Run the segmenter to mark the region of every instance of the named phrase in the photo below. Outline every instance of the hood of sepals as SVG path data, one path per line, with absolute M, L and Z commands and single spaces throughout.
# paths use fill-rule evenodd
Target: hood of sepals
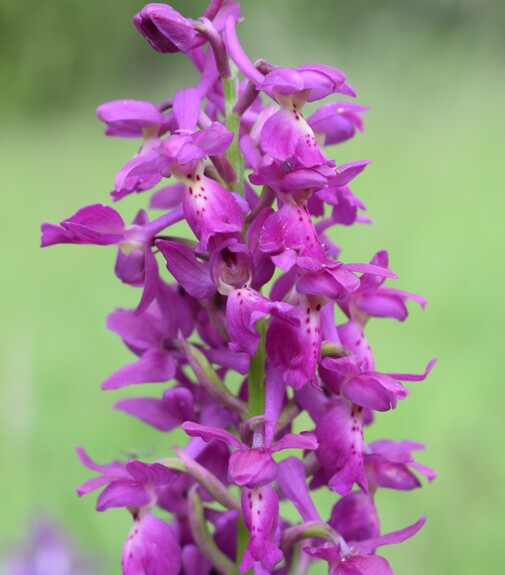
M 394 575 L 387 561 L 381 557 L 372 555 L 360 556 L 354 556 L 346 554 L 342 552 L 340 546 L 328 542 L 318 547 L 304 547 L 303 550 L 312 557 L 326 561 L 328 564 L 328 575 Z
M 364 361 L 355 356 L 350 356 L 339 358 L 325 357 L 322 361 L 322 365 L 326 368 L 337 372 L 343 377 L 340 386 L 340 393 L 349 401 L 362 407 L 378 411 L 387 411 L 396 407 L 398 401 L 406 398 L 409 392 L 392 374 L 387 374 L 374 371 L 367 371 Z
M 412 470 L 416 471 L 425 477 L 431 482 L 436 476 L 436 472 L 432 469 L 416 462 L 412 456 L 411 451 L 424 449 L 424 445 L 410 441 L 398 441 L 383 440 L 373 442 L 367 446 L 365 453 L 365 467 L 369 484 L 380 487 L 401 490 L 409 490 L 421 487 L 421 483 Z
M 308 118 L 308 122 L 314 130 L 317 138 L 321 137 L 320 145 L 333 145 L 344 141 L 353 137 L 357 130 L 361 132 L 364 128 L 361 114 L 370 110 L 363 106 L 350 102 L 340 101 L 326 104 L 322 106 Z
M 140 210 L 131 225 L 126 228 L 123 237 L 123 241 L 118 244 L 119 248 L 115 265 L 115 275 L 124 283 L 135 286 L 144 286 L 144 292 L 143 299 L 148 296 L 153 299 L 158 280 L 157 261 L 151 250 L 149 244 L 156 231 L 155 229 L 157 220 L 163 220 L 164 216 L 150 223 L 148 216 L 144 210 Z M 150 302 L 146 301 L 144 307 Z M 149 291 L 150 295 L 145 292 Z
M 89 458 L 83 449 L 79 448 L 77 452 L 82 463 L 87 467 L 100 473 L 100 476 L 90 479 L 77 489 L 77 494 L 81 496 L 101 487 L 105 487 L 98 498 L 97 503 L 97 511 L 104 511 L 110 508 L 124 507 L 139 508 L 146 508 L 155 504 L 157 497 L 157 489 L 161 486 L 167 484 L 173 479 L 174 473 L 159 463 L 146 464 L 139 461 L 131 460 L 127 463 L 115 461 L 108 465 L 97 465 Z
M 230 145 L 234 135 L 218 122 L 213 122 L 209 127 L 189 134 L 175 134 L 164 139 L 156 149 L 160 157 L 159 166 L 162 174 L 168 178 L 175 169 L 174 175 L 182 181 L 189 178 L 188 174 L 203 173 L 203 168 L 198 164 L 208 156 L 219 155 L 223 154 Z
M 268 185 L 279 194 L 283 202 L 294 203 L 302 205 L 311 197 L 314 191 L 325 187 L 328 183 L 328 179 L 334 177 L 334 170 L 331 166 L 325 165 L 312 167 L 308 168 L 296 162 L 278 161 L 268 155 L 264 155 L 252 174 L 249 177 L 252 184 L 259 185 Z
M 273 460 L 271 445 L 265 445 L 265 428 L 262 417 L 254 417 L 243 424 L 240 429 L 241 438 L 250 448 L 237 450 L 231 455 L 229 463 L 229 481 L 241 487 L 255 488 L 270 484 L 277 476 L 277 463 Z
M 169 5 L 160 3 L 152 3 L 146 5 L 142 10 L 133 17 L 133 23 L 138 30 L 155 50 L 161 53 L 169 53 L 182 52 L 186 53 L 197 44 L 199 38 L 191 21 L 183 16 Z
M 130 138 L 142 137 L 147 139 L 157 135 L 160 127 L 166 120 L 166 116 L 163 115 L 155 105 L 147 101 L 130 100 L 126 99 L 112 101 L 101 104 L 97 109 L 97 117 L 108 126 L 105 131 L 106 135 L 110 136 Z
M 336 531 L 347 541 L 360 541 L 376 537 L 380 535 L 380 523 L 373 496 L 362 491 L 355 491 L 346 496 L 341 498 L 333 507 L 328 524 Z
M 337 224 L 350 226 L 363 217 L 359 215 L 358 210 L 366 210 L 366 206 L 354 195 L 348 186 L 336 187 L 329 186 L 317 191 L 310 198 L 308 203 L 309 211 L 315 216 L 324 216 L 325 203 L 332 207 L 331 215 L 325 220 L 317 224 L 317 229 L 323 228 L 326 229 Z
M 248 571 L 256 561 L 260 562 L 262 567 L 267 573 L 271 573 L 276 565 L 282 560 L 283 554 L 278 545 L 279 503 L 278 496 L 273 486 L 268 485 L 253 489 L 243 488 L 241 500 L 244 522 L 250 533 L 250 538 L 239 568 L 240 574 Z
M 64 220 L 58 225 L 47 223 L 42 224 L 41 229 L 42 233 L 41 244 L 44 247 L 60 243 L 68 243 L 98 245 L 107 245 L 120 244 L 124 240 L 128 229 L 119 213 L 109 206 L 101 204 L 92 204 L 79 210 L 69 218 Z M 136 216 L 133 224 L 142 225 L 148 221 L 147 215 L 142 209 Z
M 228 476 L 230 482 L 242 487 L 255 488 L 264 486 L 269 484 L 277 478 L 277 464 L 272 457 L 271 450 L 263 448 L 252 448 L 248 450 L 239 450 L 230 455 Z
M 293 69 L 281 68 L 276 68 L 265 77 L 259 88 L 271 96 L 280 104 L 281 108 L 276 114 L 269 118 L 262 129 L 261 138 L 261 145 L 264 152 L 279 160 L 286 160 L 292 157 L 296 158 L 301 164 L 307 167 L 322 165 L 329 162 L 319 147 L 315 134 L 302 113 L 303 104 L 308 101 L 316 101 L 336 92 L 354 95 L 354 91 L 345 81 L 345 76 L 340 70 L 319 64 L 312 64 Z
M 134 516 L 134 523 L 125 543 L 121 562 L 123 575 L 177 575 L 180 571 L 182 562 L 180 545 L 172 528 L 167 524 L 147 511 L 142 511 Z
M 253 276 L 252 260 L 248 248 L 243 242 L 238 234 L 217 234 L 209 239 L 210 269 L 212 278 L 219 292 L 223 295 L 229 295 L 234 289 L 238 288 L 249 287 Z
M 158 294 L 158 300 L 154 302 L 143 312 L 139 314 L 133 310 L 117 309 L 107 317 L 107 328 L 116 333 L 123 339 L 124 343 L 138 355 L 143 355 L 146 351 L 159 349 L 168 353 L 172 353 L 180 348 L 175 343 L 180 330 L 185 338 L 193 331 L 194 323 L 190 308 L 185 298 L 178 294 L 172 286 L 163 285 L 160 290 L 168 293 L 162 295 Z M 165 300 L 160 304 L 161 299 L 170 300 L 170 305 Z
M 356 482 L 366 492 L 367 487 L 363 461 L 363 429 L 361 413 L 363 408 L 349 404 L 343 400 L 334 400 L 333 405 L 317 422 L 315 432 L 319 446 L 315 453 L 318 461 L 326 471 L 332 474 L 329 484 L 329 488 L 344 496 L 348 495 Z
M 292 95 L 301 103 L 317 101 L 335 93 L 341 93 L 355 97 L 354 89 L 345 82 L 346 76 L 341 70 L 322 64 L 308 64 L 293 68 L 277 67 L 267 74 L 258 86 L 260 90 L 276 98 Z
M 316 384 L 316 368 L 321 356 L 321 345 L 320 312 L 322 305 L 321 298 L 299 294 L 299 302 L 289 314 L 300 323 L 298 327 L 295 323 L 290 323 L 274 317 L 266 334 L 266 347 L 269 360 L 273 368 L 282 373 L 284 381 L 295 389 L 299 389 L 309 382 Z

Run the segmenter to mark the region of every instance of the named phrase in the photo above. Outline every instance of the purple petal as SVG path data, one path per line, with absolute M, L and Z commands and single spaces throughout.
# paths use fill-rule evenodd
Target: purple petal
M 249 288 L 235 289 L 227 299 L 226 314 L 228 331 L 231 339 L 230 348 L 236 352 L 242 351 L 252 356 L 256 353 L 257 346 L 260 339 L 260 335 L 256 330 L 256 324 L 257 320 L 270 314 L 276 317 L 281 317 L 287 321 L 291 321 L 287 315 L 292 308 L 289 304 L 278 302 L 272 302 L 257 292 Z
M 289 457 L 279 463 L 277 480 L 285 497 L 291 501 L 299 512 L 304 521 L 319 521 L 320 517 L 313 503 L 307 488 L 305 471 L 302 462 L 295 457 Z
M 265 78 L 259 87 L 262 91 L 271 92 L 275 89 L 280 95 L 289 95 L 301 91 L 305 88 L 303 76 L 295 69 L 278 67 L 271 71 Z
M 127 137 L 142 137 L 144 128 L 161 125 L 165 118 L 155 105 L 150 102 L 133 100 L 115 100 L 100 105 L 97 109 L 97 115 L 99 119 L 107 124 L 106 135 L 110 136 Z
M 385 294 L 378 290 L 377 292 L 365 293 L 357 297 L 356 306 L 362 311 L 370 316 L 379 317 L 387 317 L 396 319 L 399 321 L 403 321 L 408 316 L 408 311 L 403 300 L 397 296 Z
M 371 454 L 365 456 L 365 461 L 367 477 L 368 481 L 372 484 L 380 487 L 404 491 L 421 487 L 421 483 L 417 477 L 409 470 L 405 464 L 389 461 L 383 457 Z
M 350 401 L 363 407 L 378 411 L 387 411 L 396 407 L 397 401 L 405 398 L 408 394 L 408 390 L 399 383 L 385 374 L 380 374 L 377 372 L 368 372 L 348 380 L 343 383 L 341 389 L 342 394 Z
M 149 503 L 151 499 L 150 495 L 140 483 L 131 480 L 129 481 L 116 481 L 107 486 L 102 492 L 98 498 L 96 507 L 97 511 L 104 511 L 110 508 L 129 507 L 140 507 Z
M 69 218 L 61 222 L 59 227 L 52 224 L 42 224 L 42 248 L 59 243 L 74 243 L 104 245 L 116 244 L 124 240 L 125 224 L 118 212 L 108 206 L 100 204 L 94 204 L 81 209 Z
M 259 236 L 258 249 L 263 252 L 272 256 L 276 256 L 287 252 L 294 258 L 293 263 L 297 263 L 301 267 L 310 271 L 320 270 L 323 265 L 333 264 L 335 263 L 328 259 L 320 242 L 309 213 L 303 208 L 286 203 L 278 212 L 274 212 L 266 219 Z M 282 271 L 287 271 L 293 266 L 284 266 Z
M 161 320 L 162 324 L 161 333 L 163 346 L 169 351 L 173 349 L 175 341 L 181 333 L 183 337 L 187 337 L 192 333 L 194 326 L 194 300 L 186 294 L 181 292 L 177 286 L 159 282 L 156 301 L 161 312 Z
M 321 338 L 319 314 L 319 306 L 312 307 L 302 295 L 299 303 L 290 314 L 292 322 L 288 322 L 285 318 L 274 318 L 267 332 L 266 339 L 266 349 L 271 366 L 282 374 L 284 381 L 296 390 L 304 386 L 308 381 L 316 382 L 316 366 L 320 359 L 321 347 Z
M 394 378 L 403 381 L 421 381 L 425 380 L 427 376 L 437 362 L 436 357 L 428 363 L 424 373 L 420 374 L 393 373 L 387 374 Z
M 205 349 L 203 350 L 206 356 L 211 362 L 232 370 L 242 375 L 246 375 L 248 373 L 250 365 L 250 357 L 245 353 L 239 352 L 235 352 L 229 349 L 224 348 L 222 349 Z
M 347 558 L 345 562 L 340 563 L 332 572 L 331 575 L 394 575 L 388 563 L 384 558 L 377 556 L 357 556 Z
M 136 315 L 133 310 L 117 309 L 107 316 L 107 328 L 120 336 L 128 345 L 140 350 L 148 350 L 146 349 L 157 347 L 162 335 L 162 325 L 160 320 L 150 311 L 140 315 Z
M 155 50 L 162 53 L 187 52 L 193 47 L 196 39 L 196 33 L 191 22 L 171 7 L 165 4 L 157 3 L 152 3 L 147 5 L 138 13 L 133 17 L 133 22 L 138 30 Z
M 333 474 L 329 486 L 343 496 L 349 495 L 355 482 L 366 492 L 366 481 L 363 463 L 363 440 L 361 410 L 356 406 L 349 407 L 344 401 L 339 401 L 318 420 L 316 427 L 316 435 L 319 445 L 316 454 L 317 459 L 326 470 Z
M 183 387 L 177 387 L 168 389 L 164 392 L 162 401 L 165 408 L 170 414 L 181 422 L 196 419 L 196 415 L 194 405 L 194 399 L 192 393 L 187 389 Z
M 379 536 L 380 532 L 380 523 L 376 507 L 372 496 L 361 491 L 356 491 L 340 499 L 332 509 L 331 517 L 328 523 L 333 528 L 347 541 L 360 541 Z
M 147 423 L 162 431 L 169 431 L 178 426 L 180 422 L 174 418 L 170 417 L 164 408 L 161 400 L 153 398 L 125 398 L 115 403 L 114 407 L 142 420 Z
M 344 141 L 354 136 L 356 129 L 363 132 L 363 121 L 360 114 L 368 111 L 368 108 L 349 102 L 340 101 L 326 104 L 322 106 L 313 114 L 308 118 L 308 122 L 316 133 L 321 133 L 325 134 L 325 145 L 333 145 Z
M 264 77 L 253 65 L 245 53 L 237 38 L 236 31 L 236 18 L 230 16 L 226 21 L 223 37 L 227 50 L 232 60 L 238 68 L 249 80 L 255 84 L 259 84 L 263 81 Z
M 322 99 L 333 93 L 341 93 L 346 95 L 355 96 L 354 90 L 345 82 L 346 76 L 341 70 L 335 68 L 324 64 L 317 63 L 315 64 L 308 64 L 295 68 L 302 75 L 305 89 L 310 89 L 310 93 L 307 99 L 310 102 Z
M 166 210 L 173 208 L 181 204 L 185 188 L 184 184 L 181 181 L 176 183 L 162 188 L 152 194 L 149 206 L 151 209 Z
M 126 464 L 118 460 L 115 460 L 109 464 L 101 465 L 94 462 L 82 447 L 77 447 L 76 452 L 82 464 L 89 469 L 102 473 L 107 476 L 117 478 L 115 479 L 130 477 L 126 470 Z
M 272 445 L 277 427 L 280 414 L 284 403 L 285 393 L 285 385 L 281 374 L 274 369 L 268 368 L 267 371 L 265 384 L 266 390 L 264 418 L 265 438 L 265 446 L 269 449 Z
M 335 177 L 331 180 L 330 184 L 339 187 L 345 186 L 365 169 L 367 165 L 368 165 L 372 162 L 368 160 L 360 160 L 347 163 L 337 167 L 335 173 Z
M 280 440 L 276 442 L 272 448 L 273 453 L 279 451 L 286 449 L 292 449 L 315 450 L 319 446 L 315 435 L 309 432 L 304 432 L 300 434 L 289 433 L 283 436 Z
M 277 494 L 272 486 L 268 485 L 263 487 L 250 490 L 245 487 L 242 491 L 242 511 L 245 524 L 251 535 L 245 552 L 240 564 L 239 572 L 244 573 L 252 566 L 255 561 L 259 561 L 261 565 L 268 573 L 272 572 L 276 564 L 282 560 L 283 555 L 280 549 L 273 542 L 278 523 L 279 505 Z
M 202 175 L 200 181 L 189 187 L 183 199 L 183 208 L 188 224 L 200 242 L 198 247 L 201 252 L 207 249 L 208 240 L 217 233 L 228 233 L 241 232 L 243 225 L 243 213 L 232 194 L 215 181 Z
M 216 287 L 209 277 L 209 271 L 208 264 L 199 262 L 190 248 L 179 242 L 163 240 L 156 240 L 156 246 L 162 253 L 166 260 L 167 268 L 175 278 L 189 294 L 198 299 L 204 299 L 212 296 L 216 291 Z
M 127 465 L 127 469 L 128 471 L 136 481 L 145 485 L 161 485 L 166 484 L 173 480 L 173 471 L 160 463 L 147 464 L 136 460 L 130 460 Z
M 301 164 L 306 167 L 320 166 L 328 161 L 319 148 L 314 133 L 303 117 L 295 110 L 282 106 L 280 110 L 266 121 L 261 132 L 261 147 L 265 153 L 280 161 L 286 161 L 294 157 Z
M 122 558 L 122 575 L 179 575 L 181 567 L 181 550 L 172 528 L 161 520 L 149 513 L 148 513 L 136 518 L 124 546 Z
M 346 293 L 356 290 L 359 286 L 359 279 L 353 274 L 342 266 L 335 266 L 334 264 L 333 269 L 324 269 L 314 273 L 307 273 L 303 275 L 297 283 L 297 291 L 300 293 L 317 295 L 331 299 L 336 300 Z
M 277 464 L 273 459 L 269 450 L 261 449 L 242 449 L 233 453 L 229 460 L 229 481 L 241 487 L 255 488 L 270 484 L 277 476 Z
M 202 553 L 198 546 L 194 544 L 186 544 L 182 550 L 182 563 L 183 573 L 188 574 L 199 574 L 206 575 L 210 574 L 212 570 L 212 566 Z
M 150 189 L 160 182 L 162 178 L 158 165 L 159 154 L 152 152 L 134 157 L 125 164 L 118 173 L 114 181 L 114 190 L 110 193 L 115 202 L 119 200 L 133 192 L 140 192 Z
M 158 286 L 160 280 L 159 276 L 157 260 L 150 246 L 147 246 L 145 252 L 144 268 L 145 272 L 144 287 L 140 301 L 135 311 L 135 314 L 142 314 L 149 306 L 156 297 Z
M 163 400 L 147 397 L 145 398 L 125 398 L 117 402 L 114 407 L 142 420 L 146 423 L 162 431 L 170 431 L 181 424 L 181 422 L 191 418 L 186 417 L 180 418 L 173 414 L 167 407 Z
M 223 154 L 227 150 L 233 139 L 234 134 L 226 129 L 224 125 L 218 122 L 214 122 L 207 128 L 196 132 L 190 137 L 193 144 L 201 149 L 207 156 L 211 156 Z
M 161 350 L 154 349 L 148 351 L 137 361 L 127 365 L 121 368 L 106 379 L 102 384 L 102 389 L 107 390 L 118 389 L 125 386 L 133 384 L 146 383 L 165 382 L 171 379 L 175 374 L 175 366 L 174 361 L 169 354 Z
M 224 429 L 208 426 L 206 426 L 191 422 L 184 422 L 181 427 L 190 437 L 199 437 L 208 442 L 214 440 L 218 440 L 240 449 L 246 447 L 233 435 Z
M 199 116 L 201 103 L 201 98 L 197 90 L 193 88 L 185 88 L 177 91 L 173 101 L 173 110 L 177 121 L 178 129 L 184 131 L 188 131 L 193 132 L 196 128 Z
M 401 530 L 363 541 L 357 542 L 353 542 L 351 546 L 352 550 L 358 554 L 367 555 L 372 553 L 380 546 L 400 543 L 412 537 L 422 528 L 426 521 L 426 517 L 421 517 L 417 522 Z

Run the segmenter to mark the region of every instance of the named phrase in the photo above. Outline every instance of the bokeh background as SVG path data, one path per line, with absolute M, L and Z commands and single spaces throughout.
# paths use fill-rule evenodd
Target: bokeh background
M 505 144 L 505 2 L 494 0 L 244 0 L 240 36 L 252 59 L 262 57 L 284 66 L 319 61 L 342 68 L 358 92 L 357 102 L 370 106 L 365 133 L 332 150 L 339 163 L 368 157 L 374 162 L 352 187 L 366 204 L 375 224 L 334 231 L 345 261 L 367 261 L 378 248 L 390 249 L 392 268 L 401 276 L 397 286 L 423 294 L 430 301 L 424 313 L 414 307 L 406 324 L 379 319 L 369 325 L 379 370 L 421 371 L 432 356 L 440 360 L 428 381 L 412 385 L 412 394 L 396 411 L 381 415 L 368 437 L 412 438 L 428 444 L 421 461 L 438 469 L 439 477 L 433 484 L 411 493 L 380 492 L 379 504 L 384 530 L 399 529 L 426 513 L 429 523 L 414 540 L 386 551 L 396 573 L 403 575 L 501 573 L 505 562 L 504 352 Z M 136 142 L 106 139 L 93 111 L 100 102 L 123 97 L 159 101 L 195 78 L 183 56 L 163 56 L 153 52 L 132 26 L 130 17 L 144 5 L 138 0 L 25 0 L 3 0 L 0 6 L 0 156 L 3 206 L 0 211 L 2 242 L 0 369 L 0 547 L 4 552 L 13 541 L 23 537 L 35 512 L 50 513 L 104 564 L 105 575 L 119 575 L 119 556 L 130 523 L 125 511 L 94 512 L 94 496 L 79 501 L 73 488 L 89 476 L 74 456 L 74 446 L 83 444 L 98 461 L 105 462 L 135 447 L 153 457 L 164 455 L 174 440 L 111 408 L 115 400 L 139 390 L 106 393 L 99 390 L 101 380 L 131 358 L 118 338 L 105 329 L 105 315 L 115 307 L 135 304 L 138 294 L 118 283 L 112 273 L 115 249 L 63 246 L 40 252 L 38 228 L 42 221 L 60 221 L 87 203 L 107 202 L 115 172 L 135 152 Z M 173 6 L 188 16 L 199 17 L 207 2 L 200 0 L 174 1 Z M 120 207 L 126 217 L 147 204 L 147 195 L 124 199 Z M 329 513 L 328 497 L 318 499 L 322 513 Z M 160 387 L 146 386 L 143 391 L 159 392 Z

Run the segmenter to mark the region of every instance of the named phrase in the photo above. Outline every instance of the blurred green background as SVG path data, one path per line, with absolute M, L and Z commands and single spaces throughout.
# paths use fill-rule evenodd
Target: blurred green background
M 386 320 L 372 321 L 369 331 L 379 370 L 421 371 L 432 356 L 440 360 L 428 381 L 412 385 L 412 394 L 396 411 L 380 415 L 367 437 L 411 438 L 428 444 L 421 460 L 439 470 L 439 479 L 415 493 L 380 492 L 379 504 L 384 530 L 399 529 L 426 513 L 429 523 L 414 540 L 384 552 L 398 575 L 499 573 L 505 564 L 504 425 L 505 380 L 503 370 L 505 305 L 502 297 L 504 281 L 505 151 L 505 2 L 498 0 L 244 0 L 240 36 L 252 59 L 261 57 L 284 66 L 319 61 L 342 68 L 358 93 L 357 102 L 371 107 L 364 134 L 332 150 L 339 163 L 367 157 L 374 162 L 353 186 L 375 224 L 335 230 L 334 238 L 342 244 L 344 261 L 367 261 L 378 248 L 390 249 L 392 268 L 401 276 L 397 286 L 423 294 L 430 301 L 424 314 L 415 308 L 405 325 Z M 73 489 L 89 476 L 72 451 L 83 444 L 98 461 L 105 462 L 131 448 L 153 448 L 153 456 L 165 455 L 173 440 L 110 408 L 119 397 L 139 394 L 139 389 L 107 393 L 99 391 L 100 381 L 131 357 L 117 337 L 105 330 L 105 315 L 115 307 L 135 304 L 138 294 L 118 283 L 112 273 L 115 249 L 63 246 L 40 252 L 38 228 L 42 221 L 60 221 L 87 203 L 107 202 L 115 173 L 135 151 L 137 142 L 106 139 L 93 111 L 100 102 L 118 98 L 160 100 L 194 79 L 183 57 L 155 54 L 131 25 L 131 17 L 144 3 L 131 0 L 47 0 L 43 2 L 4 0 L 0 7 L 1 132 L 0 137 L 4 207 L 0 213 L 3 240 L 2 311 L 0 350 L 0 490 L 1 496 L 0 549 L 22 536 L 34 511 L 49 511 L 105 562 L 105 575 L 118 575 L 122 542 L 130 526 L 125 511 L 94 512 L 94 496 L 79 501 Z M 191 0 L 172 2 L 183 14 L 198 18 L 207 2 Z M 126 198 L 119 207 L 127 217 L 147 203 L 148 195 Z M 332 503 L 320 496 L 319 506 L 326 516 Z M 141 390 L 158 393 L 160 386 L 147 386 Z

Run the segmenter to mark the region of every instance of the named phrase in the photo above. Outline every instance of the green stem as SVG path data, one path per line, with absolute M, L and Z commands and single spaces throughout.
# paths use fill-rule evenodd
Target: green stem
M 250 535 L 245 525 L 242 515 L 240 515 L 238 519 L 238 531 L 237 554 L 237 569 L 239 566 L 242 558 L 244 554 L 249 540 Z M 247 571 L 245 575 L 252 575 L 253 572 L 251 567 L 251 569 Z
M 239 147 L 239 139 L 240 116 L 233 112 L 233 108 L 237 100 L 237 90 L 238 70 L 234 64 L 230 61 L 231 77 L 227 78 L 222 78 L 225 102 L 225 123 L 226 127 L 229 131 L 234 133 L 234 137 L 225 155 L 237 175 L 237 181 L 231 184 L 232 190 L 244 196 L 244 184 L 243 159 Z
M 238 575 L 238 571 L 235 566 L 218 548 L 209 530 L 205 519 L 203 506 L 195 485 L 190 491 L 188 495 L 189 511 L 188 518 L 192 534 L 195 541 L 202 553 L 220 575 Z
M 265 347 L 266 341 L 266 329 L 264 320 L 262 318 L 256 322 L 256 329 L 261 335 L 256 354 L 251 359 L 248 377 L 248 413 L 249 417 L 263 415 L 265 408 L 265 369 L 266 351 Z

